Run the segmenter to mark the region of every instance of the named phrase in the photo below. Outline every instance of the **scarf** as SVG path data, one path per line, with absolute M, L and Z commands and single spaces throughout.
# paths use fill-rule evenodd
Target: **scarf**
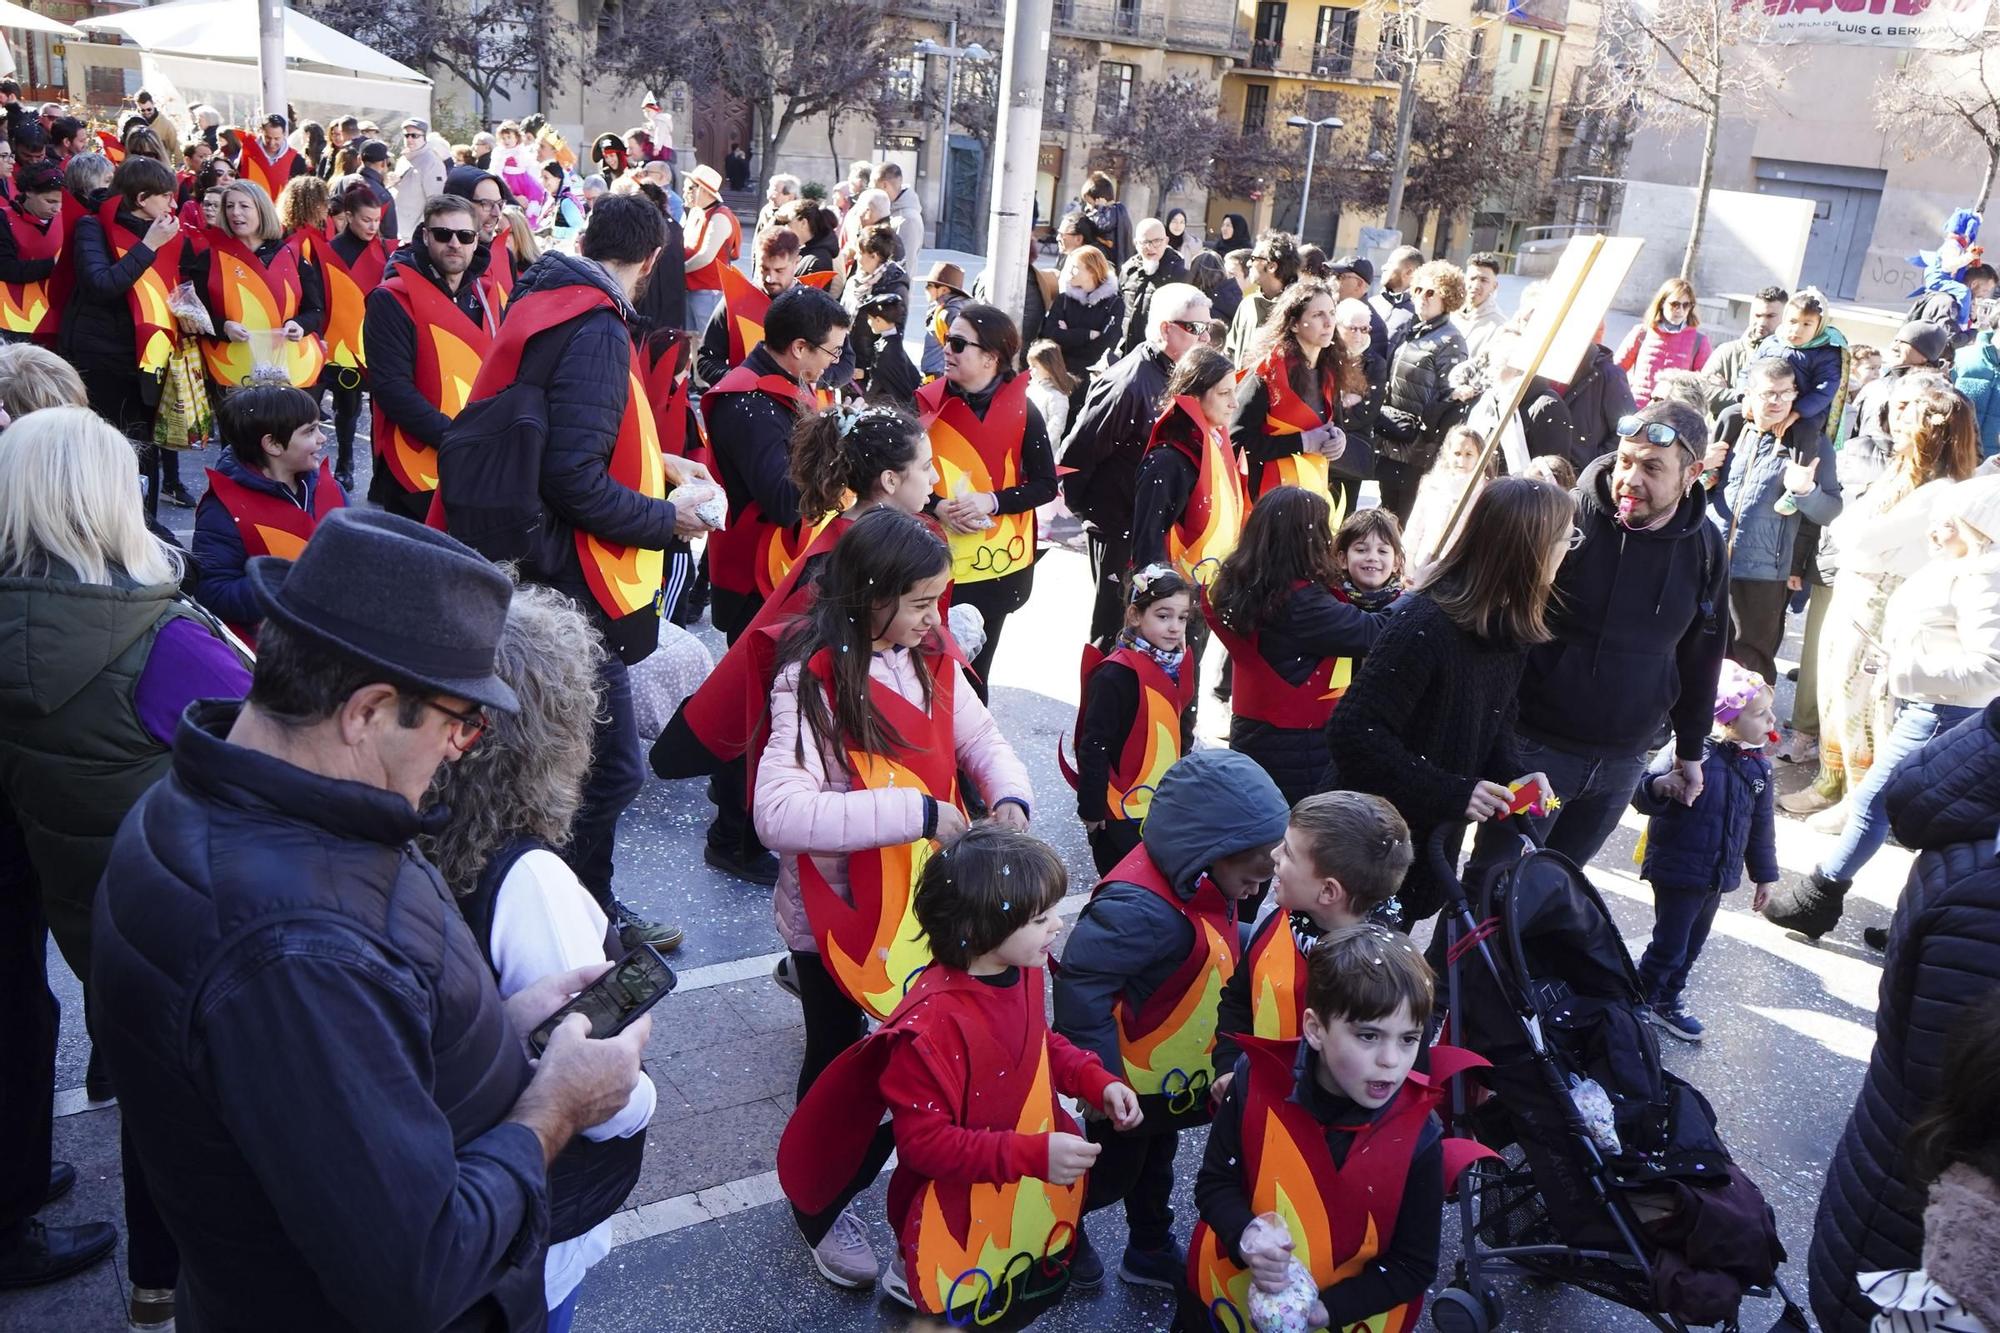
M 1394 577 L 1379 588 L 1372 590 L 1362 590 L 1355 585 L 1349 576 L 1343 573 L 1340 578 L 1340 593 L 1346 601 L 1368 612 L 1378 612 L 1386 608 L 1400 596 L 1403 590 L 1400 578 Z
M 1117 647 L 1130 649 L 1146 654 L 1165 672 L 1170 679 L 1178 683 L 1180 669 L 1185 657 L 1185 649 L 1163 650 L 1156 648 L 1135 629 L 1128 626 L 1120 631 L 1117 640 Z

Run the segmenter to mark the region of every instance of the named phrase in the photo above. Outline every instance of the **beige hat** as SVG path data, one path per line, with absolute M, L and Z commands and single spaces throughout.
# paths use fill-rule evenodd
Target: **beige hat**
M 717 168 L 703 163 L 687 173 L 687 179 L 690 186 L 697 185 L 704 186 L 719 198 L 723 187 L 723 179 Z
M 955 263 L 940 261 L 934 263 L 930 271 L 921 281 L 925 284 L 934 284 L 943 286 L 962 296 L 968 295 L 964 287 L 965 279 L 963 268 Z

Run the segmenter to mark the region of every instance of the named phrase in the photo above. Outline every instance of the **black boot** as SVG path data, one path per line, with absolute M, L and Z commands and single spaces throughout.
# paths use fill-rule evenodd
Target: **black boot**
M 1834 880 L 1815 869 L 1807 879 L 1788 886 L 1782 885 L 1773 892 L 1762 913 L 1774 924 L 1816 940 L 1834 928 L 1842 917 L 1844 895 L 1852 886 L 1852 880 Z
M 111 1256 L 117 1241 L 117 1231 L 105 1222 L 90 1222 L 75 1226 L 49 1227 L 32 1218 L 21 1225 L 11 1237 L 0 1241 L 0 1289 L 30 1287 L 58 1280 Z

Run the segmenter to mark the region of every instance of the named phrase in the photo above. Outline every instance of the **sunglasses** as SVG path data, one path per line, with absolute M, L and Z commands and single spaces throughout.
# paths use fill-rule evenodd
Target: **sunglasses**
M 452 228 L 432 226 L 427 229 L 430 239 L 435 243 L 442 245 L 456 240 L 459 244 L 470 246 L 478 241 L 478 230 Z
M 1171 320 L 1167 323 L 1199 338 L 1206 338 L 1209 333 L 1209 326 L 1205 322 L 1189 320 Z
M 1648 422 L 1635 415 L 1629 415 L 1619 419 L 1615 428 L 1618 436 L 1625 439 L 1640 438 L 1653 445 L 1661 447 L 1678 446 L 1686 449 L 1691 453 L 1698 452 L 1687 442 L 1683 441 L 1674 427 L 1667 423 L 1658 421 Z
M 957 335 L 951 335 L 946 338 L 945 342 L 947 347 L 955 354 L 962 354 L 969 349 L 987 350 L 982 345 Z
M 425 137 L 421 132 L 413 130 L 403 131 L 403 136 L 407 139 L 421 139 Z
M 448 708 L 432 699 L 424 699 L 423 705 L 442 714 L 455 723 L 449 742 L 461 755 L 475 745 L 489 724 L 484 709 L 476 706 L 467 712 L 461 712 Z

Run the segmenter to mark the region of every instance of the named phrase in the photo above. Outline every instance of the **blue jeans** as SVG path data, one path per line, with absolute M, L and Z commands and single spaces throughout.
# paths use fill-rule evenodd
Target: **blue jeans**
M 646 775 L 645 756 L 638 734 L 628 670 L 616 656 L 607 653 L 600 664 L 599 679 L 603 689 L 600 718 L 593 739 L 593 758 L 564 858 L 591 896 L 609 913 L 612 901 L 613 859 L 618 820 L 640 791 Z
M 546 1333 L 569 1333 L 573 1323 L 581 1289 L 580 1283 L 558 1307 L 549 1311 L 546 1324 Z
M 1516 742 L 1525 773 L 1543 771 L 1561 804 L 1554 814 L 1535 820 L 1547 848 L 1562 853 L 1580 868 L 1587 866 L 1608 839 L 1628 805 L 1647 764 L 1648 754 L 1603 758 L 1577 754 L 1517 735 Z
M 1982 711 L 1971 707 L 1901 701 L 1893 727 L 1877 748 L 1873 763 L 1860 784 L 1850 795 L 1848 820 L 1832 854 L 1821 864 L 1820 873 L 1831 880 L 1850 881 L 1884 843 L 1890 830 L 1886 812 L 1886 789 L 1900 764 L 1939 733 Z
M 1680 997 L 1691 968 L 1704 945 L 1721 899 L 1720 890 L 1679 888 L 1654 885 L 1656 919 L 1653 934 L 1638 966 L 1643 996 L 1648 1004 L 1672 1004 Z
M 688 329 L 698 335 L 704 332 L 715 309 L 721 302 L 722 294 L 715 290 L 694 290 L 686 292 L 686 313 Z

